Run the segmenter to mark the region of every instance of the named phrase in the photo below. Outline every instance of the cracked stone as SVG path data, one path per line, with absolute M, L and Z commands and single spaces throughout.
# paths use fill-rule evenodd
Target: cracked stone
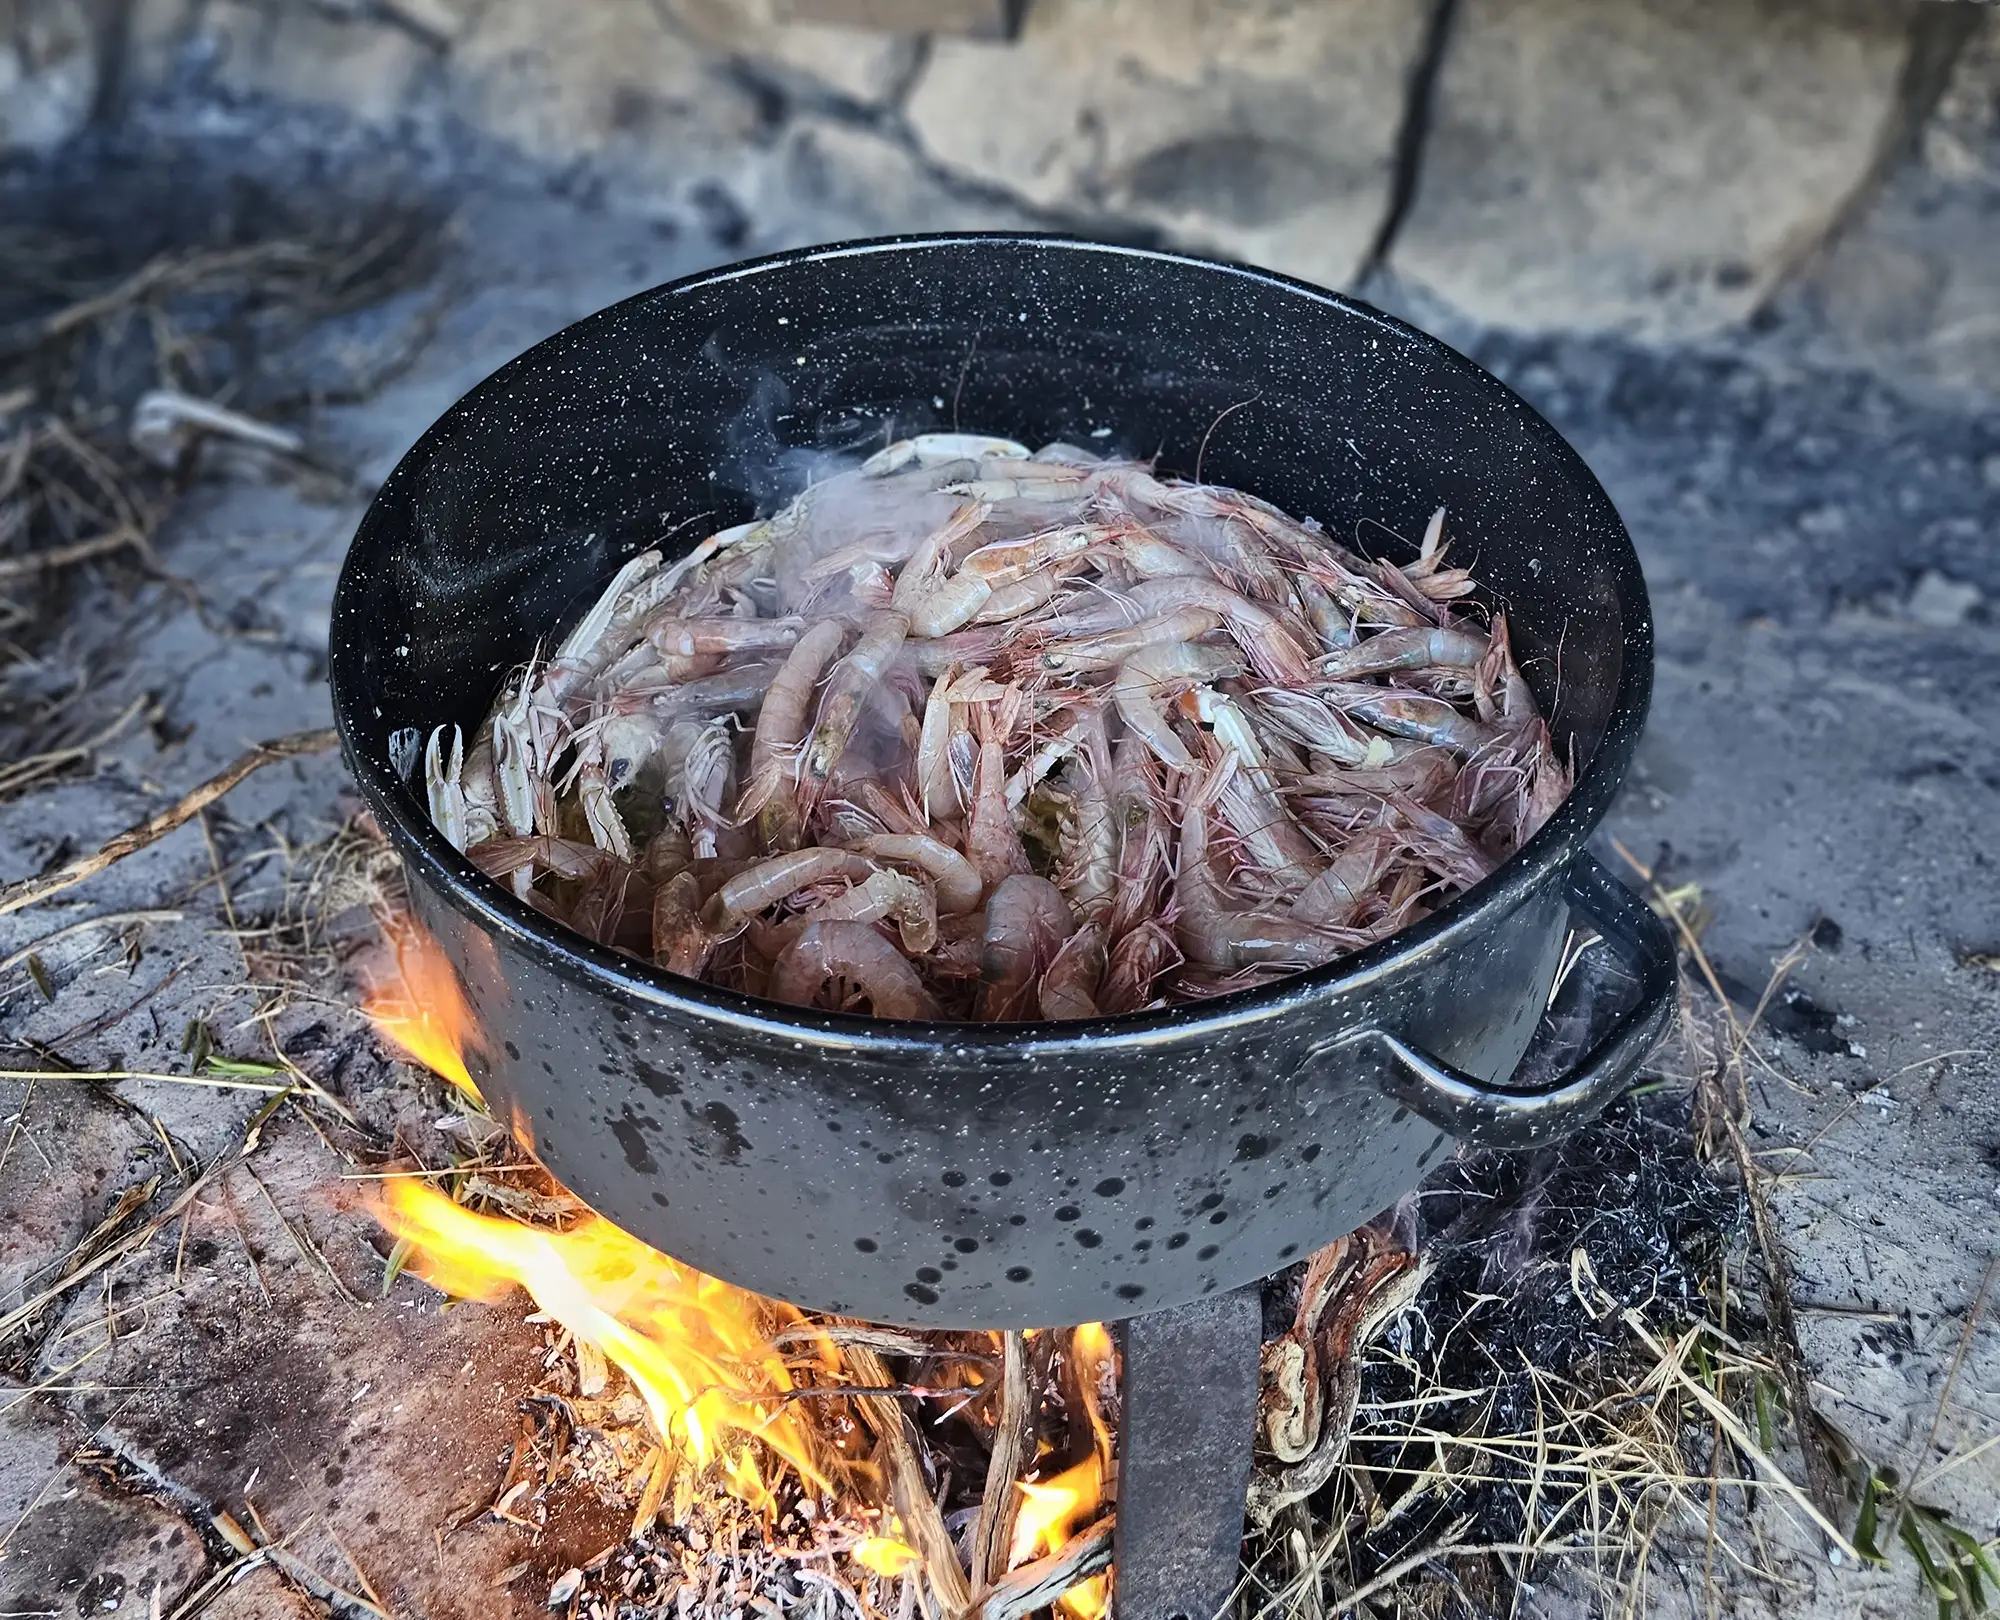
M 1416 198 L 1392 251 L 1393 265 L 1476 320 L 1512 328 L 1621 330 L 1654 338 L 1710 331 L 1746 317 L 1833 222 L 1869 175 L 1892 121 L 1916 1 L 1771 5 L 1751 0 L 1652 0 L 1642 5 L 1601 6 L 1588 0 L 1485 0 L 1459 9 L 1441 69 Z
M 89 1615 L 172 1611 L 179 1596 L 199 1578 L 207 1559 L 200 1538 L 177 1514 L 144 1495 L 108 1482 L 93 1462 L 91 1430 L 12 1388 L 0 1386 L 0 1525 L 10 1526 L 0 1567 L 0 1615 Z
M 1353 279 L 1388 208 L 1405 88 L 1423 31 L 1423 8 L 1393 0 L 1329 0 L 1311 7 L 1259 0 L 1224 7 L 1183 0 L 1043 0 L 1030 9 L 1017 43 L 939 40 L 907 103 L 907 116 L 925 150 L 952 171 L 1013 192 L 1033 206 L 1069 215 L 1143 223 L 1168 230 L 1192 244 L 1335 285 Z
M 883 105 L 908 77 L 919 53 L 915 34 L 902 35 L 793 19 L 780 0 L 666 0 L 690 36 L 711 49 L 739 59 L 751 59 L 810 93 L 816 88 L 865 105 Z
M 1907 616 L 1918 623 L 1932 628 L 1952 628 L 1965 622 L 1982 603 L 1983 594 L 1977 585 L 1955 580 L 1935 570 L 1926 570 L 1912 590 L 1904 606 Z
M 605 4 L 564 9 L 559 20 L 541 0 L 496 0 L 481 11 L 454 48 L 448 94 L 456 109 L 478 127 L 544 162 L 560 164 L 583 158 L 611 158 L 636 173 L 677 180 L 702 163 L 753 138 L 764 116 L 755 95 L 719 72 L 711 58 L 644 4 Z
M 1920 141 L 1920 161 L 1900 167 L 1857 213 L 1810 272 L 1809 285 L 1839 341 L 1878 364 L 1909 378 L 1956 391 L 1990 392 L 2000 372 L 2000 325 L 1992 313 L 2000 303 L 2000 83 L 2000 14 L 1988 14 L 1973 24 Z

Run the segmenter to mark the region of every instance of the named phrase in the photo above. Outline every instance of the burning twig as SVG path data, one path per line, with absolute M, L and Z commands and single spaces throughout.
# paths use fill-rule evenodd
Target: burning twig
M 906 1413 L 891 1398 L 864 1395 L 855 1402 L 865 1422 L 878 1437 L 893 1508 L 909 1543 L 923 1559 L 925 1575 L 939 1606 L 949 1615 L 959 1615 L 971 1608 L 972 1594 L 956 1550 L 926 1480 L 920 1458 L 920 1441 Z M 851 1343 L 844 1354 L 851 1370 L 864 1384 L 880 1386 L 894 1382 L 876 1351 L 865 1346 Z
M 255 745 L 223 771 L 205 781 L 167 809 L 112 838 L 96 852 L 65 865 L 54 872 L 23 880 L 0 890 L 0 916 L 23 909 L 90 878 L 179 828 L 263 766 L 284 760 L 318 754 L 337 746 L 338 736 L 330 727 L 295 733 Z
M 995 1587 L 1007 1572 L 1015 1518 L 1021 1496 L 1015 1486 L 1023 1463 L 1031 1453 L 1034 1407 L 1029 1382 L 1027 1344 L 1021 1332 L 1009 1331 L 1002 1335 L 1000 1402 L 984 1491 L 971 1544 L 971 1572 L 973 1581 L 982 1588 Z
M 1067 1542 L 1058 1551 L 1025 1564 L 1003 1576 L 981 1596 L 977 1606 L 967 1611 L 967 1620 L 1018 1620 L 1056 1601 L 1077 1586 L 1109 1569 L 1112 1558 L 1115 1514 L 1108 1514 Z

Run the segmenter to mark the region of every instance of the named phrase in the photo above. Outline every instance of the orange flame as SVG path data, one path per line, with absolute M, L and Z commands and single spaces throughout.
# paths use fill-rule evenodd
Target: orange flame
M 758 1510 L 773 1506 L 770 1484 L 759 1470 L 752 1440 L 761 1443 L 815 1488 L 826 1488 L 806 1429 L 783 1397 L 795 1387 L 784 1359 L 771 1345 L 771 1334 L 802 1319 L 792 1307 L 752 1295 L 678 1263 L 594 1215 L 560 1232 L 474 1213 L 419 1179 L 390 1181 L 377 1211 L 387 1230 L 410 1246 L 410 1268 L 449 1294 L 491 1302 L 518 1284 L 579 1342 L 593 1345 L 625 1372 L 645 1401 L 659 1437 L 703 1469 L 718 1459 L 725 1488 Z M 434 941 L 413 923 L 403 919 L 388 927 L 401 982 L 371 994 L 366 1009 L 378 1030 L 409 1055 L 483 1104 L 463 1057 L 480 1033 L 451 966 Z M 517 1123 L 516 1137 L 533 1147 Z
M 1058 1551 L 1097 1518 L 1106 1498 L 1106 1486 L 1114 1448 L 1104 1414 L 1104 1384 L 1116 1377 L 1116 1353 L 1111 1335 L 1102 1323 L 1089 1322 L 1071 1329 L 1067 1337 L 1092 1431 L 1094 1450 L 1084 1460 L 1044 1481 L 1019 1483 L 1022 1500 L 1017 1513 L 1008 1562 L 1014 1568 L 1036 1557 Z M 1110 1609 L 1111 1575 L 1101 1572 L 1071 1587 L 1055 1604 L 1057 1611 L 1071 1620 L 1098 1620 Z
M 395 954 L 399 983 L 374 988 L 364 1001 L 364 1010 L 378 1031 L 413 1061 L 428 1068 L 483 1106 L 482 1096 L 470 1076 L 462 1053 L 477 1040 L 477 1025 L 448 959 L 426 933 L 414 923 L 403 919 L 384 928 Z
M 1018 1508 L 1008 1564 L 1014 1568 L 1039 1556 L 1059 1550 L 1081 1529 L 1092 1523 L 1102 1502 L 1104 1467 L 1095 1451 L 1083 1461 L 1045 1481 L 1018 1483 L 1023 1500 Z M 1058 1601 L 1057 1608 L 1075 1620 L 1098 1620 L 1108 1606 L 1109 1580 L 1100 1574 L 1075 1585 Z
M 683 1448 L 699 1468 L 720 1457 L 724 1483 L 733 1494 L 760 1511 L 773 1507 L 771 1490 L 747 1441 L 759 1441 L 817 1489 L 827 1487 L 804 1427 L 782 1396 L 795 1387 L 786 1363 L 770 1343 L 773 1327 L 799 1320 L 796 1312 L 682 1266 L 595 1215 L 560 1233 L 474 1213 L 419 1180 L 389 1182 L 380 1214 L 390 1232 L 412 1245 L 413 1269 L 437 1287 L 460 1297 L 492 1302 L 518 1283 L 547 1315 L 619 1366 L 642 1394 L 661 1440 Z
M 1076 1362 L 1078 1377 L 1100 1459 L 1108 1466 L 1114 1452 L 1113 1441 L 1104 1414 L 1104 1385 L 1116 1380 L 1116 1353 L 1110 1333 L 1101 1322 L 1090 1322 L 1078 1325 L 1071 1333 L 1071 1353 Z
M 903 1575 L 922 1564 L 922 1556 L 906 1543 L 893 1537 L 869 1535 L 862 1538 L 850 1549 L 850 1557 L 875 1574 L 891 1578 Z

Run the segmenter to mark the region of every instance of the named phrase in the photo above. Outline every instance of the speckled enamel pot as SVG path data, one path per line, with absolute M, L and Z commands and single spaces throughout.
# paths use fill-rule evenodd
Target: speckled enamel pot
M 1607 495 L 1557 434 L 1506 387 L 1437 341 L 1362 305 L 1265 272 L 1049 237 L 977 236 L 867 242 L 771 257 L 660 287 L 577 323 L 506 366 L 448 411 L 394 470 L 360 527 L 339 582 L 331 643 L 334 704 L 353 774 L 407 866 L 414 905 L 455 966 L 484 1035 L 471 1069 L 497 1111 L 528 1129 L 549 1168 L 601 1212 L 660 1248 L 735 1283 L 805 1305 L 911 1325 L 1020 1326 L 1136 1315 L 1265 1275 L 1386 1207 L 1459 1137 L 1510 1144 L 1538 1140 L 1584 1120 L 1618 1090 L 1665 1026 L 1673 956 L 1660 924 L 1583 851 L 1624 773 L 1643 721 L 1653 666 L 1650 616 L 1636 555 Z M 899 434 L 952 425 L 1136 454 L 1265 496 L 1329 529 L 1384 550 L 1446 503 L 1455 546 L 1509 610 L 1517 650 L 1561 741 L 1585 762 L 1570 801 L 1499 873 L 1419 926 L 1344 961 L 1271 987 L 1166 1012 L 1076 1024 L 918 1025 L 803 1013 L 658 973 L 561 931 L 482 876 L 430 827 L 398 732 L 480 720 L 505 672 L 592 598 L 623 559 L 666 535 L 669 550 L 773 505 L 802 483 L 820 453 L 879 439 L 885 419 Z M 1640 1003 L 1571 1074 L 1531 1092 L 1507 1086 L 1545 1003 L 1573 910 L 1587 917 L 1640 976 Z

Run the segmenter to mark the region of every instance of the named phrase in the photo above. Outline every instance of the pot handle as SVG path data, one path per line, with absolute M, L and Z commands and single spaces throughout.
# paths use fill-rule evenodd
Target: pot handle
M 1333 1043 L 1337 1047 L 1370 1046 L 1386 1061 L 1380 1083 L 1398 1101 L 1455 1138 L 1493 1149 L 1534 1146 L 1587 1122 L 1618 1096 L 1664 1034 L 1675 1006 L 1677 957 L 1673 938 L 1664 921 L 1588 852 L 1578 854 L 1568 870 L 1567 897 L 1640 980 L 1638 1000 L 1574 1067 L 1550 1083 L 1527 1090 L 1486 1083 L 1379 1028 L 1359 1030 Z

